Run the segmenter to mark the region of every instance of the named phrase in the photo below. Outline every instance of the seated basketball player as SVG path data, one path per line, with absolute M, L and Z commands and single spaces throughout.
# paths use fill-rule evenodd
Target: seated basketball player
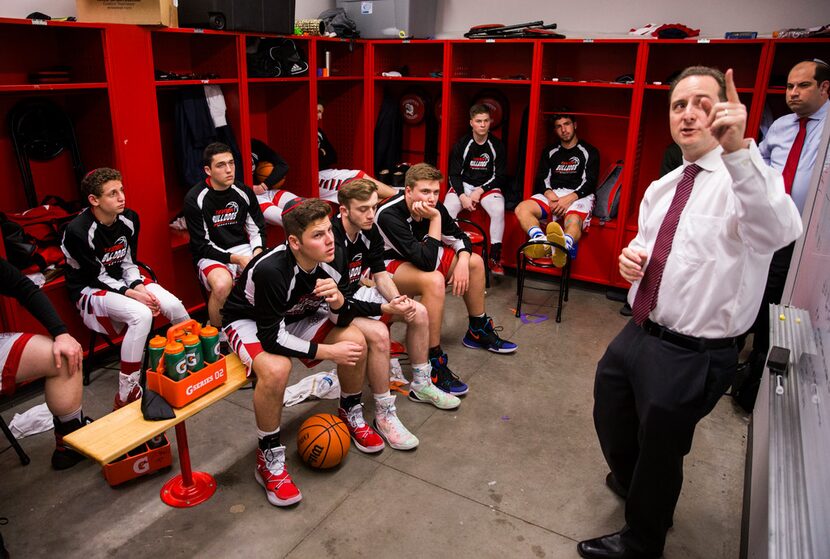
M 454 220 L 462 209 L 473 212 L 480 207 L 488 214 L 490 221 L 490 232 L 489 265 L 492 273 L 500 275 L 505 274 L 501 262 L 501 249 L 504 230 L 504 199 L 501 188 L 507 186 L 506 168 L 506 151 L 502 142 L 490 133 L 490 110 L 486 105 L 478 104 L 469 109 L 471 132 L 460 139 L 453 147 L 449 164 L 448 189 L 443 202 L 450 215 Z
M 140 225 L 137 213 L 125 207 L 125 195 L 121 173 L 110 168 L 99 168 L 89 173 L 81 182 L 81 190 L 90 205 L 70 222 L 64 232 L 62 248 L 67 260 L 66 283 L 71 298 L 80 312 L 84 323 L 91 330 L 111 336 L 123 334 L 118 392 L 115 398 L 115 410 L 141 397 L 139 381 L 142 358 L 147 338 L 152 328 L 153 318 L 161 313 L 174 324 L 189 319 L 188 314 L 181 301 L 160 285 L 142 276 L 136 264 L 136 258 Z
M 340 207 L 339 215 L 332 220 L 335 242 L 345 250 L 349 265 L 348 274 L 349 284 L 344 294 L 359 300 L 380 303 L 398 300 L 405 300 L 411 310 L 402 315 L 407 324 L 407 347 L 412 366 L 413 377 L 409 397 L 412 401 L 430 403 L 441 409 L 455 409 L 461 404 L 459 399 L 436 388 L 431 379 L 431 368 L 428 358 L 428 316 L 426 308 L 420 303 L 400 294 L 384 263 L 384 243 L 374 219 L 378 198 L 376 186 L 370 180 L 356 179 L 342 186 L 338 192 Z M 368 370 L 370 384 L 386 391 L 384 398 L 395 398 L 388 395 L 389 363 L 389 331 L 385 323 L 399 317 L 394 315 L 373 316 L 380 321 L 362 317 L 355 318 L 353 322 L 364 334 L 369 341 L 378 339 L 385 349 L 374 358 L 370 347 Z M 362 285 L 360 279 L 368 275 L 375 284 L 371 287 Z M 387 441 L 396 448 L 390 437 L 386 436 Z
M 298 197 L 283 188 L 289 168 L 288 164 L 281 156 L 262 141 L 252 138 L 251 142 L 252 162 L 252 169 L 254 181 L 252 189 L 256 195 L 262 213 L 267 224 L 282 226 L 282 210 L 287 202 Z
M 277 506 L 285 506 L 298 502 L 301 494 L 285 468 L 285 448 L 280 439 L 280 424 L 284 392 L 291 368 L 291 356 L 313 365 L 322 359 L 336 362 L 341 391 L 339 416 L 344 421 L 357 448 L 366 453 L 380 452 L 385 446 L 383 440 L 364 420 L 360 395 L 366 374 L 367 340 L 351 320 L 356 316 L 370 316 L 384 312 L 405 313 L 410 311 L 405 300 L 376 306 L 344 296 L 337 284 L 349 281 L 345 252 L 336 248 L 329 218 L 329 205 L 319 200 L 291 201 L 284 210 L 283 219 L 288 241 L 256 257 L 245 270 L 223 308 L 224 330 L 234 351 L 257 379 L 253 400 L 259 443 L 257 453 L 256 479 L 264 486 L 269 502 Z M 383 395 L 376 395 L 376 424 L 383 433 L 399 432 L 404 440 L 412 437 L 396 417 L 394 403 L 384 399 Z
M 571 258 L 576 258 L 578 240 L 590 222 L 590 215 L 593 208 L 599 169 L 599 153 L 593 146 L 578 138 L 576 133 L 577 125 L 575 116 L 568 114 L 558 114 L 553 117 L 554 131 L 560 142 L 546 147 L 542 154 L 535 180 L 535 193 L 531 198 L 520 203 L 515 210 L 515 214 L 522 228 L 531 239 L 547 240 L 565 246 Z M 526 254 L 533 258 L 541 258 L 550 255 L 550 246 L 540 245 L 526 247 Z M 552 256 L 555 264 L 561 266 L 565 264 L 565 255 L 559 252 Z M 545 233 L 541 230 L 540 221 L 548 222 Z M 564 228 L 560 225 L 558 221 L 564 221 Z
M 339 169 L 335 167 L 337 163 L 337 155 L 335 149 L 328 139 L 319 124 L 323 117 L 324 109 L 323 104 L 317 104 L 318 134 L 319 198 L 326 201 L 336 208 L 338 207 L 337 191 L 344 183 L 357 178 L 364 178 L 374 183 L 381 199 L 391 197 L 397 193 L 396 189 L 375 179 L 362 170 Z
M 434 379 L 439 388 L 456 395 L 466 394 L 469 388 L 448 369 L 446 355 L 440 347 L 444 284 L 451 284 L 454 295 L 463 297 L 469 316 L 469 326 L 462 342 L 466 347 L 484 349 L 497 353 L 511 353 L 516 351 L 517 345 L 499 337 L 491 319 L 485 313 L 484 292 L 485 284 L 483 259 L 472 251 L 469 239 L 449 215 L 445 207 L 438 201 L 442 173 L 427 163 L 419 163 L 407 170 L 404 191 L 382 203 L 376 213 L 376 221 L 385 243 L 387 267 L 400 291 L 411 296 L 421 295 L 429 315 L 429 353 Z
M 190 249 L 199 274 L 199 279 L 209 293 L 208 310 L 211 324 L 221 325 L 220 311 L 233 286 L 234 282 L 253 256 L 261 252 L 266 245 L 264 218 L 254 192 L 245 185 L 235 183 L 235 163 L 230 147 L 221 143 L 212 143 L 204 149 L 204 169 L 207 176 L 204 181 L 193 186 L 186 196 L 184 202 L 184 213 L 190 238 Z
M 89 421 L 84 416 L 82 410 L 82 349 L 79 343 L 71 336 L 49 300 L 37 287 L 16 268 L 4 259 L 0 259 L 0 294 L 13 297 L 30 312 L 47 331 L 49 336 L 26 333 L 0 332 L 0 395 L 10 395 L 14 393 L 17 384 L 41 378 L 45 379 L 44 388 L 46 404 L 53 416 L 56 444 L 52 457 L 52 467 L 57 470 L 67 469 L 84 458 L 79 454 L 63 445 L 63 437 L 79 428 Z

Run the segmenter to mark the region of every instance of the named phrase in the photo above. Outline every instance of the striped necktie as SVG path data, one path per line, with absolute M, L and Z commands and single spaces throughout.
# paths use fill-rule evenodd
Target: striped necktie
M 789 152 L 785 166 L 782 172 L 784 180 L 786 193 L 790 195 L 797 171 L 801 153 L 805 142 L 806 132 L 806 125 L 809 120 L 808 116 L 799 120 L 799 129 Z
M 701 169 L 697 164 L 690 164 L 684 170 L 683 175 L 677 186 L 669 208 L 662 222 L 642 280 L 637 291 L 633 307 L 633 319 L 638 324 L 642 324 L 648 317 L 657 304 L 658 293 L 668 255 L 671 251 L 673 240 L 681 214 L 691 194 L 696 176 Z

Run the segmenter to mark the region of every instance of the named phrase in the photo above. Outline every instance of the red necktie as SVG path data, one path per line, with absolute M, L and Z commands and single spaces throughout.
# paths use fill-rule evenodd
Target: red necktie
M 642 324 L 656 306 L 660 284 L 667 259 L 672 247 L 673 240 L 681 214 L 691 194 L 696 176 L 701 169 L 697 164 L 690 164 L 684 170 L 683 175 L 677 186 L 669 208 L 662 222 L 643 277 L 637 291 L 633 307 L 633 319 L 638 324 Z
M 806 133 L 806 125 L 809 119 L 807 116 L 799 120 L 799 129 L 788 155 L 786 163 L 782 173 L 784 179 L 785 189 L 787 194 L 791 193 L 792 187 L 797 170 L 802 149 L 805 141 Z

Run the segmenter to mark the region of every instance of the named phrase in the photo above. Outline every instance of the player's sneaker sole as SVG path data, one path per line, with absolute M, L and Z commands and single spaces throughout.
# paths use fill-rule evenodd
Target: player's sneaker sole
M 564 247 L 566 246 L 564 232 L 558 222 L 549 222 L 546 228 L 546 236 L 548 241 Z M 553 253 L 550 255 L 553 265 L 561 268 L 566 264 L 567 258 L 566 252 L 558 248 L 553 250 Z
M 388 446 L 395 450 L 407 451 L 417 448 L 419 444 L 419 440 L 413 435 L 411 439 L 406 442 L 401 443 L 399 442 L 395 442 L 385 433 L 379 428 L 377 420 L 374 420 L 373 425 L 375 430 L 384 440 Z
M 409 390 L 408 399 L 414 402 L 419 403 L 431 404 L 439 409 L 446 410 L 453 410 L 458 408 L 462 401 L 454 395 L 442 391 L 437 387 L 433 385 L 436 395 L 423 394 L 424 391 L 419 391 Z M 424 397 L 419 396 L 420 392 Z

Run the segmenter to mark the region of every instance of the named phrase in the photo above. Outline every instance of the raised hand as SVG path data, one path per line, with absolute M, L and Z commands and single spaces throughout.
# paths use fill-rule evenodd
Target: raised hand
M 728 69 L 725 75 L 727 100 L 713 104 L 709 99 L 701 99 L 701 106 L 708 116 L 708 126 L 712 135 L 721 145 L 726 153 L 730 153 L 746 147 L 745 136 L 747 114 L 746 107 L 741 102 L 734 82 L 732 69 Z

